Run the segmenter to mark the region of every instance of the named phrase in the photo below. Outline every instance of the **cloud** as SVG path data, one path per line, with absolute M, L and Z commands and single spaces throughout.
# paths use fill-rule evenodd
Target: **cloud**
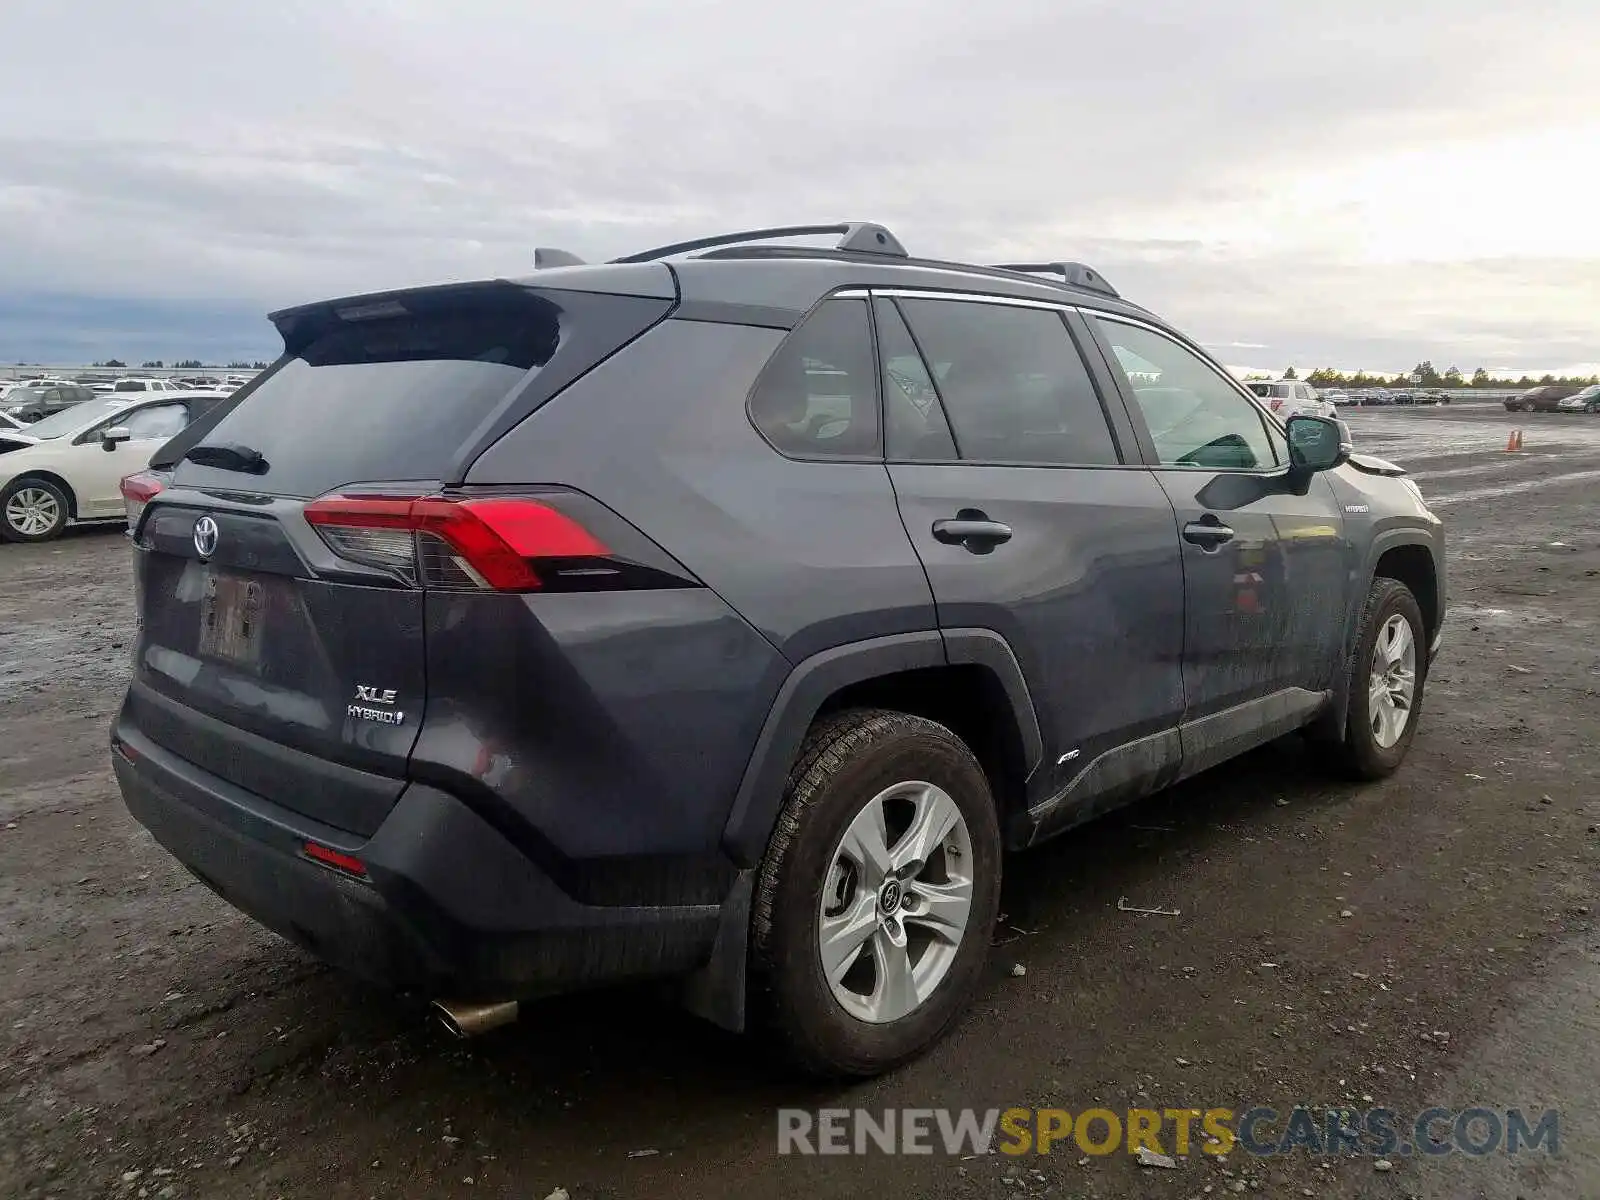
M 730 10 L 709 0 L 594 0 L 585 6 L 510 6 L 490 0 L 283 0 L 271 6 L 216 5 L 198 0 L 13 0 L 0 53 L 0 295 L 171 301 L 254 313 L 321 295 L 528 270 L 533 245 L 559 245 L 593 258 L 725 228 L 856 216 L 886 221 L 914 251 L 981 261 L 1062 256 L 1094 263 L 1124 291 L 1206 338 L 1291 361 L 1488 359 L 1503 351 L 1537 361 L 1592 360 L 1600 331 L 1594 288 L 1600 229 L 1588 214 L 1583 157 L 1599 137 L 1600 84 L 1589 49 L 1600 34 L 1600 8 L 1587 0 L 1543 0 L 1508 10 L 1490 0 L 1348 0 L 1333 18 L 1314 6 L 1255 0 L 1200 5 L 1184 0 L 1014 0 L 979 11 L 954 0 L 827 0 Z M 60 45 L 72 46 L 70 87 L 62 87 Z

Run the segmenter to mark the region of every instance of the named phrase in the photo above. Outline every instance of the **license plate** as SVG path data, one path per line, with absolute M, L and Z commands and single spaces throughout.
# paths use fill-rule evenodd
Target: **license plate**
M 262 585 L 257 581 L 210 573 L 207 578 L 201 608 L 199 647 L 201 655 L 245 666 L 255 666 L 259 663 L 264 601 Z

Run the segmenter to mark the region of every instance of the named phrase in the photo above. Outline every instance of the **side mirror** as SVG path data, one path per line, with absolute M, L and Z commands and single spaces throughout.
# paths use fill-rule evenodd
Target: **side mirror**
M 115 426 L 102 431 L 100 441 L 102 449 L 107 452 L 114 452 L 119 444 L 131 440 L 131 433 L 128 427 L 122 426 Z
M 1353 448 L 1347 428 L 1339 420 L 1308 415 L 1296 415 L 1290 417 L 1286 424 L 1289 447 L 1291 472 L 1305 476 L 1337 467 L 1348 458 Z

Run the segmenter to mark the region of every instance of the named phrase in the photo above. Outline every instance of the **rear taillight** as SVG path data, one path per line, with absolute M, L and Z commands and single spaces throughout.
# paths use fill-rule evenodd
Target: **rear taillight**
M 163 480 L 148 472 L 138 472 L 125 477 L 120 481 L 120 489 L 123 497 L 128 525 L 130 529 L 135 529 L 145 507 L 164 487 Z
M 1279 412 L 1282 408 L 1284 402 L 1282 398 L 1273 398 L 1270 402 L 1271 411 L 1275 412 Z
M 586 576 L 599 579 L 623 575 L 629 564 L 612 560 L 610 548 L 578 521 L 550 504 L 524 497 L 477 498 L 332 496 L 313 501 L 303 514 L 334 553 L 347 560 L 382 569 L 411 586 L 522 592 L 544 589 L 556 574 L 567 581 Z

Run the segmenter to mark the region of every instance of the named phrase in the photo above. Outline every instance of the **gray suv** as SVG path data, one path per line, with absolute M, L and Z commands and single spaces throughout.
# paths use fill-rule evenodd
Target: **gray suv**
M 1370 780 L 1395 770 L 1411 743 L 1445 604 L 1442 527 L 1399 467 L 1355 454 L 1339 421 L 1298 415 L 1282 425 L 1194 343 L 1077 263 L 973 265 L 912 258 L 883 227 L 863 223 L 726 234 L 597 265 L 541 250 L 533 276 L 336 299 L 274 313 L 285 351 L 271 368 L 155 455 L 164 480 L 133 528 L 141 621 L 133 681 L 112 732 L 113 763 L 129 809 L 167 849 L 227 901 L 325 960 L 386 985 L 436 996 L 451 1028 L 470 1033 L 514 1017 L 519 1002 L 555 991 L 641 977 L 679 980 L 690 1008 L 729 1028 L 763 1027 L 807 1070 L 864 1076 L 902 1063 L 947 1033 L 979 983 L 996 919 L 1003 856 L 1296 730 L 1345 773 Z M 831 249 L 778 244 L 781 237 L 842 234 Z

